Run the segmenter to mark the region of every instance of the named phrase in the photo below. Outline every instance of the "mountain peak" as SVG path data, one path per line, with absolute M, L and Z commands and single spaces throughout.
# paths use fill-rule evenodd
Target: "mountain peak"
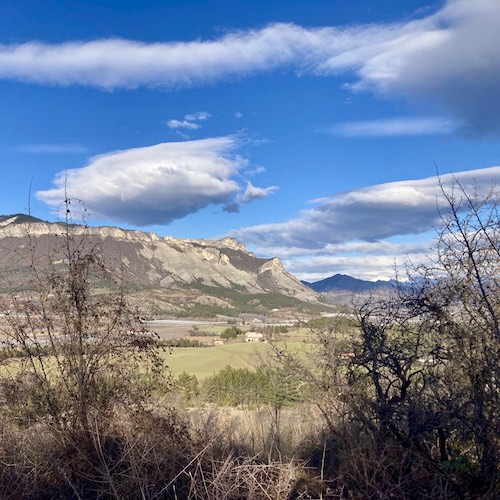
M 394 286 L 393 280 L 387 281 L 383 281 L 379 280 L 375 282 L 366 280 L 357 279 L 351 276 L 344 274 L 335 274 L 335 275 L 313 283 L 303 282 L 305 284 L 316 292 L 325 293 L 337 291 L 360 292 L 365 292 L 383 289 L 388 289 Z
M 43 220 L 37 218 L 27 214 L 16 213 L 11 215 L 0 215 L 0 226 L 5 226 L 11 224 L 21 224 L 25 223 L 44 222 Z

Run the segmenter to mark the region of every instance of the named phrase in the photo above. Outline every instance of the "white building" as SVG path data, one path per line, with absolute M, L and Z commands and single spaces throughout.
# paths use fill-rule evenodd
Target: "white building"
M 249 331 L 245 333 L 245 342 L 263 342 L 264 340 L 264 336 L 262 333 L 258 332 Z

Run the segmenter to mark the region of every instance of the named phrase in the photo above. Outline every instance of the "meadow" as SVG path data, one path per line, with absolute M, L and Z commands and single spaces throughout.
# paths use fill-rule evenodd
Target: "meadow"
M 210 347 L 196 348 L 185 347 L 174 348 L 170 351 L 164 352 L 162 356 L 169 370 L 175 376 L 185 372 L 196 376 L 199 382 L 213 375 L 226 367 L 256 369 L 267 357 L 272 356 L 272 350 L 268 343 L 254 343 L 236 342 L 227 345 Z M 311 345 L 299 340 L 291 340 L 286 342 L 287 348 L 292 352 L 306 351 L 311 349 Z M 285 345 L 283 341 L 278 341 L 275 346 Z

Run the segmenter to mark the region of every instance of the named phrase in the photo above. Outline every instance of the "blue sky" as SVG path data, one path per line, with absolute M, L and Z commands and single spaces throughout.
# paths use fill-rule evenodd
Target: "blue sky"
M 244 1 L 209 0 L 113 1 L 18 0 L 0 6 L 0 159 L 3 177 L 0 213 L 26 212 L 48 220 L 56 220 L 56 209 L 66 194 L 85 201 L 92 225 L 110 224 L 185 238 L 214 238 L 233 235 L 260 256 L 279 256 L 289 271 L 304 279 L 316 280 L 339 272 L 366 279 L 392 278 L 395 264 L 408 258 L 417 263 L 426 258 L 440 200 L 436 171 L 447 185 L 452 171 L 466 186 L 474 182 L 483 191 L 499 178 L 500 114 L 500 3 L 496 0 L 403 1 L 384 0 Z

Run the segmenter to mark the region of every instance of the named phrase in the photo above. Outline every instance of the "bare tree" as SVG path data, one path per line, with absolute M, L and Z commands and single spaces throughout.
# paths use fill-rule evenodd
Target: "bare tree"
M 437 286 L 438 295 L 447 298 L 441 312 L 446 329 L 448 346 L 456 372 L 455 378 L 464 396 L 461 406 L 456 410 L 463 427 L 462 432 L 464 439 L 468 437 L 473 447 L 472 457 L 478 461 L 480 467 L 479 482 L 486 485 L 498 479 L 498 462 L 500 454 L 500 327 L 500 225 L 498 209 L 499 195 L 495 185 L 487 196 L 481 198 L 476 191 L 468 192 L 457 180 L 451 192 L 443 191 L 448 203 L 448 212 L 442 216 L 443 224 L 438 237 L 437 248 L 438 252 L 437 269 L 440 274 Z
M 367 497 L 382 492 L 402 498 L 445 498 L 467 494 L 493 499 L 499 487 L 500 427 L 500 332 L 500 227 L 498 213 L 499 194 L 495 185 L 484 197 L 478 190 L 465 187 L 457 179 L 450 191 L 441 185 L 445 203 L 435 242 L 435 254 L 433 263 L 410 270 L 408 283 L 403 283 L 391 297 L 384 299 L 370 299 L 358 305 L 357 327 L 338 321 L 317 333 L 318 346 L 312 366 L 303 367 L 297 358 L 286 357 L 285 362 L 295 364 L 313 385 L 320 388 L 318 402 L 324 414 L 334 440 L 339 463 L 337 472 L 349 489 Z
M 398 297 L 377 304 L 369 303 L 360 308 L 359 315 L 361 336 L 355 348 L 355 355 L 349 365 L 350 384 L 360 404 L 353 406 L 356 415 L 374 434 L 379 445 L 383 446 L 391 439 L 406 449 L 413 449 L 433 470 L 447 476 L 457 463 L 467 463 L 468 474 L 476 483 L 473 489 L 490 496 L 498 485 L 500 442 L 500 402 L 499 379 L 500 333 L 499 329 L 500 301 L 500 228 L 498 214 L 498 195 L 495 188 L 482 199 L 476 190 L 471 193 L 456 180 L 451 191 L 441 188 L 447 204 L 436 240 L 436 255 L 434 264 L 420 267 L 412 276 L 411 286 L 402 288 Z M 410 473 L 413 464 L 410 460 L 403 471 Z
M 9 297 L 4 305 L 1 333 L 6 343 L 19 354 L 15 362 L 8 362 L 1 376 L 3 409 L 17 414 L 16 418 L 34 420 L 48 417 L 54 426 L 82 431 L 91 429 L 95 415 L 102 417 L 116 406 L 144 405 L 150 388 L 146 379 L 162 375 L 162 358 L 156 353 L 155 338 L 139 315 L 127 304 L 122 281 L 108 270 L 102 258 L 98 241 L 91 241 L 87 234 L 85 225 L 74 225 L 72 218 L 72 199 L 64 202 L 64 220 L 56 226 L 59 232 L 50 250 L 44 245 L 38 249 L 39 239 L 28 230 L 30 242 L 28 256 L 32 283 L 22 291 Z

